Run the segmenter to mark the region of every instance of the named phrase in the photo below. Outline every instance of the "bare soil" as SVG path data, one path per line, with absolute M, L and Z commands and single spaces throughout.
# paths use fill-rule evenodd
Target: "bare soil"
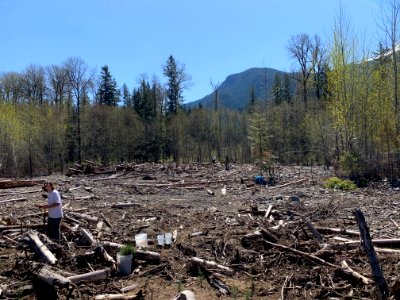
M 123 244 L 135 244 L 135 234 L 148 233 L 148 250 L 161 254 L 161 261 L 134 260 L 132 275 L 120 276 L 113 269 L 106 280 L 81 283 L 71 290 L 55 289 L 52 295 L 62 299 L 93 299 L 96 295 L 121 293 L 121 288 L 137 283 L 136 288 L 126 294 L 142 294 L 136 299 L 171 299 L 180 291 L 186 289 L 193 291 L 198 299 L 376 299 L 375 283 L 365 284 L 344 272 L 340 266 L 344 260 L 356 272 L 372 280 L 368 257 L 359 243 L 345 244 L 339 238 L 356 241 L 360 238 L 343 232 L 333 233 L 323 229 L 334 228 L 359 231 L 353 212 L 358 207 L 363 212 L 373 239 L 399 239 L 400 192 L 385 182 L 374 183 L 368 187 L 348 192 L 324 187 L 324 179 L 334 176 L 333 170 L 325 170 L 321 167 L 276 167 L 270 185 L 264 186 L 255 184 L 253 178 L 260 173 L 256 166 L 233 164 L 227 172 L 223 164 L 184 165 L 138 164 L 112 174 L 93 174 L 68 176 L 60 175 L 44 176 L 37 179 L 55 182 L 62 196 L 65 215 L 71 217 L 63 219 L 61 244 L 55 253 L 58 263 L 52 267 L 56 272 L 66 274 L 81 274 L 110 267 L 110 263 L 87 254 L 95 247 L 84 241 L 81 228 L 89 229 L 98 243 L 108 241 Z M 31 262 L 43 263 L 27 242 L 27 225 L 43 223 L 43 216 L 35 205 L 46 202 L 42 195 L 41 185 L 0 190 L 0 277 L 0 299 L 39 299 L 41 286 L 35 279 L 35 270 L 29 267 Z M 400 244 L 393 242 L 376 248 L 389 249 L 394 252 L 377 251 L 379 262 L 393 298 L 397 297 L 400 284 L 398 256 Z M 191 257 L 198 257 L 231 268 L 234 274 L 223 274 L 219 268 L 195 264 Z M 171 247 L 157 245 L 156 236 L 168 232 L 176 234 Z M 306 224 L 307 221 L 317 228 L 323 240 L 321 244 Z M 99 218 L 97 223 L 78 218 L 74 212 Z M 108 253 L 115 259 L 118 248 L 104 246 Z M 228 289 L 220 290 L 212 284 L 218 278 Z M 118 203 L 132 203 L 132 207 L 118 208 L 111 206 Z M 321 259 L 322 263 L 300 254 L 306 253 Z M 262 234 L 249 239 L 244 236 L 257 231 Z M 274 244 L 301 251 L 297 253 L 286 250 Z M 16 229 L 8 227 L 13 224 L 22 226 Z M 46 287 L 49 299 L 52 288 Z M 226 186 L 226 195 L 220 191 Z M 27 199 L 6 202 L 18 198 Z M 104 223 L 100 229 L 99 221 Z M 40 226 L 37 231 L 44 231 Z

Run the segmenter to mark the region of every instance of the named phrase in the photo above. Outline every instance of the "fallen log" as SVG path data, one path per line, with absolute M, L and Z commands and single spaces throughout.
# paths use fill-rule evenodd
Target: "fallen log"
M 97 222 L 99 221 L 98 217 L 95 217 L 87 215 L 88 214 L 83 214 L 75 212 L 69 211 L 69 214 L 76 218 L 81 219 L 82 219 L 92 222 Z
M 161 258 L 160 254 L 156 252 L 151 251 L 139 250 L 137 249 L 134 254 L 134 256 L 136 259 L 150 261 L 159 261 Z
M 355 278 L 359 279 L 360 280 L 366 285 L 373 283 L 373 281 L 372 280 L 367 278 L 359 273 L 355 271 L 351 268 L 350 268 L 345 260 L 343 260 L 341 265 L 344 272 L 349 273 Z
M 104 215 L 102 212 L 101 215 L 103 219 L 107 225 L 108 227 L 113 228 L 113 227 L 109 221 Z
M 31 231 L 27 233 L 27 235 L 31 242 L 31 244 L 37 254 L 50 264 L 54 264 L 58 261 L 57 260 L 53 253 L 41 242 L 36 232 L 32 231 Z
M 228 275 L 232 275 L 234 274 L 234 270 L 228 267 L 218 264 L 217 263 L 213 261 L 209 261 L 196 257 L 192 257 L 190 260 L 200 265 L 202 265 L 209 268 L 216 268 L 223 273 L 224 273 Z
M 104 260 L 110 264 L 113 271 L 114 269 L 115 271 L 116 263 L 112 256 L 108 254 L 106 250 L 105 250 L 103 246 L 99 245 L 94 249 L 95 252 L 100 254 Z
M 227 295 L 231 294 L 230 287 L 226 284 L 218 277 L 212 273 L 210 272 L 206 272 L 206 276 L 205 274 L 208 283 L 213 287 L 219 290 L 222 294 Z
M 394 238 L 396 239 L 372 239 L 370 240 L 373 245 L 382 246 L 391 246 L 395 247 L 396 246 L 400 246 L 400 239 Z M 336 244 L 339 246 L 342 245 L 359 245 L 360 243 L 360 241 L 355 240 L 351 240 L 338 237 L 333 237 L 333 239 L 344 242 Z
M 46 283 L 51 286 L 52 286 L 56 288 L 61 288 L 70 287 L 74 285 L 69 279 L 49 269 L 47 266 L 43 266 L 39 271 L 34 272 L 34 275 L 40 280 Z
M 142 297 L 142 293 L 140 290 L 138 293 L 130 295 L 124 294 L 108 294 L 98 295 L 93 298 L 96 300 L 132 300 L 139 299 Z
M 43 184 L 46 181 L 42 180 L 3 180 L 5 181 L 0 181 L 0 189 L 7 189 L 12 188 L 25 187 Z
M 13 191 L 2 193 L 0 193 L 0 197 L 16 195 L 17 194 L 19 195 L 33 193 L 40 193 L 44 191 L 41 188 L 40 190 L 26 191 Z
M 118 249 L 124 246 L 123 244 L 107 241 L 101 241 L 100 244 L 104 246 L 112 248 L 116 248 Z
M 125 293 L 130 291 L 138 287 L 138 284 L 132 284 L 134 285 L 127 286 L 120 289 L 121 292 Z
M 388 286 L 384 277 L 378 261 L 378 259 L 371 240 L 369 229 L 367 225 L 363 214 L 360 209 L 355 209 L 354 214 L 360 231 L 361 245 L 367 254 L 371 269 L 374 280 L 379 292 L 382 299 L 389 299 L 389 291 Z
M 236 181 L 236 179 L 222 179 L 220 180 L 198 181 L 194 182 L 188 182 L 168 183 L 151 184 L 145 183 L 134 183 L 133 186 L 153 187 L 161 187 L 159 188 L 166 187 L 184 187 L 192 185 L 207 185 L 219 183 L 224 183 L 229 182 Z
M 84 238 L 88 241 L 90 245 L 92 245 L 96 243 L 96 241 L 93 236 L 90 232 L 89 230 L 82 228 L 81 227 L 81 232 Z
M 274 189 L 285 187 L 290 185 L 302 183 L 308 179 L 300 179 L 300 180 L 292 182 L 286 183 L 281 185 L 275 186 L 268 186 L 268 188 L 269 190 Z
M 302 219 L 304 223 L 307 227 L 312 233 L 313 235 L 316 239 L 320 245 L 326 244 L 325 243 L 321 235 L 318 231 L 313 225 L 313 224 L 304 217 Z
M 269 205 L 265 213 L 265 216 L 263 217 L 268 218 L 272 210 L 273 206 L 274 205 Z
M 357 231 L 350 230 L 343 228 L 333 228 L 319 227 L 315 227 L 316 229 L 317 230 L 322 233 L 337 233 L 345 235 L 356 236 L 358 237 L 361 234 Z
M 43 228 L 43 224 L 21 224 L 19 225 L 0 225 L 0 231 L 14 229 L 20 229 L 25 228 L 36 229 Z
M 4 200 L 0 201 L 0 205 L 1 204 L 12 202 L 23 201 L 27 201 L 27 198 L 16 198 L 12 199 Z
M 86 224 L 88 223 L 84 220 L 80 221 L 72 217 L 68 214 L 64 213 L 64 218 L 69 221 L 70 221 L 79 225 L 80 225 L 83 221 L 85 225 Z
M 243 236 L 241 240 L 241 243 L 244 248 L 254 248 L 256 244 L 260 244 L 260 240 L 263 243 L 264 239 L 272 242 L 277 242 L 277 238 L 274 235 L 263 229 L 259 230 L 254 231 L 256 232 L 249 233 Z
M 340 266 L 333 264 L 322 259 L 316 256 L 300 251 L 296 249 L 290 248 L 290 247 L 275 243 L 270 242 L 266 240 L 265 239 L 265 243 L 270 244 L 270 245 L 280 249 L 296 254 L 305 258 L 309 259 L 309 260 L 319 264 L 329 266 L 335 268 L 340 268 Z
M 114 208 L 125 208 L 129 207 L 140 206 L 140 204 L 136 203 L 132 203 L 128 202 L 130 203 L 117 203 L 112 205 L 111 207 Z
M 70 276 L 66 278 L 72 282 L 72 283 L 76 284 L 84 282 L 92 282 L 107 279 L 109 276 L 110 270 L 111 269 L 107 268 L 105 269 L 77 275 Z

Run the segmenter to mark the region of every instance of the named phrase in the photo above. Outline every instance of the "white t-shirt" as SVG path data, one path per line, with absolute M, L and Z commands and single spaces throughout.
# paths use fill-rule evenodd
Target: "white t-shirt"
M 61 196 L 57 190 L 53 190 L 52 192 L 48 193 L 48 205 L 51 206 L 52 204 L 59 203 L 59 205 L 55 207 L 49 208 L 48 209 L 48 216 L 51 218 L 61 218 L 63 217 L 62 204 Z

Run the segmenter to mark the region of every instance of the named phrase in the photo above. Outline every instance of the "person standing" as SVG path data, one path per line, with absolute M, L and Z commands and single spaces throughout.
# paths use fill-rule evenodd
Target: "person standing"
M 47 233 L 49 237 L 59 243 L 60 241 L 60 226 L 61 220 L 63 216 L 62 203 L 61 197 L 58 191 L 54 187 L 53 183 L 48 182 L 43 185 L 43 190 L 47 191 L 48 195 L 47 196 L 47 205 L 39 205 L 39 208 L 46 209 L 48 210 L 48 220 Z

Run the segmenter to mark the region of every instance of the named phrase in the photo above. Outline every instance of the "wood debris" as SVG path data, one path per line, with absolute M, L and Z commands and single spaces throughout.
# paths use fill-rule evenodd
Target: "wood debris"
M 45 284 L 53 297 L 83 299 L 200 299 L 346 299 L 357 298 L 372 299 L 379 289 L 382 299 L 400 297 L 400 281 L 396 277 L 400 268 L 398 257 L 400 251 L 399 222 L 400 200 L 396 192 L 385 183 L 377 186 L 348 192 L 323 187 L 323 179 L 333 176 L 333 171 L 317 167 L 290 167 L 276 166 L 265 187 L 253 182 L 260 169 L 251 165 L 236 165 L 230 161 L 229 171 L 224 164 L 191 164 L 185 165 L 136 163 L 108 166 L 86 161 L 72 167 L 67 175 L 54 175 L 27 181 L 11 180 L 0 181 L 0 188 L 5 189 L 0 195 L 0 298 L 39 297 Z M 65 216 L 62 222 L 62 237 L 59 245 L 49 240 L 44 234 L 43 214 L 35 205 L 45 203 L 38 186 L 45 181 L 53 181 L 62 195 Z M 136 247 L 135 235 L 147 233 L 146 245 L 133 253 L 132 274 L 124 276 L 118 273 L 119 251 L 129 245 Z M 352 213 L 360 206 L 363 211 L 369 234 L 360 232 L 360 222 Z M 378 282 L 370 266 L 371 257 L 378 258 L 382 279 Z M 171 244 L 166 244 L 166 236 L 171 237 Z M 380 285 L 383 277 L 387 285 Z

